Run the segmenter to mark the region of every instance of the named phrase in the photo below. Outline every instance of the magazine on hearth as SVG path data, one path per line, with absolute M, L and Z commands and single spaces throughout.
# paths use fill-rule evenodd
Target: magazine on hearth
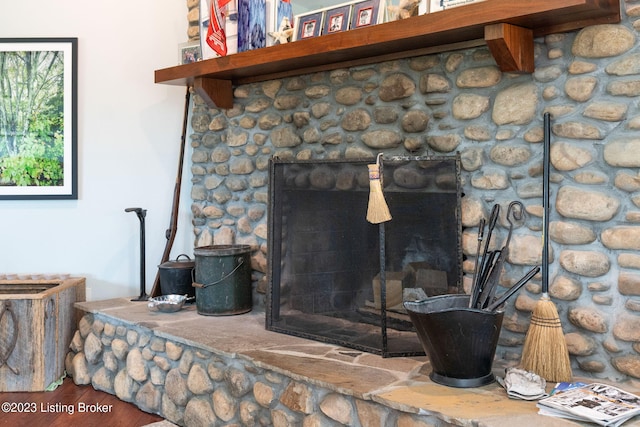
M 595 423 L 605 426 L 616 427 L 633 417 L 640 414 L 640 396 L 628 392 L 609 385 L 598 383 L 592 383 L 553 394 L 549 397 L 542 399 L 538 402 L 539 414 L 571 419 Z

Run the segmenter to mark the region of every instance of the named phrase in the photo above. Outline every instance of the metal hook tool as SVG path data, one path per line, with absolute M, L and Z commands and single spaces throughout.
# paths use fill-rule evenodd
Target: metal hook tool
M 507 239 L 503 248 L 504 249 L 508 248 L 511 238 L 514 224 L 511 219 L 511 216 L 513 216 L 514 220 L 518 221 L 522 220 L 524 213 L 524 205 L 519 201 L 513 201 L 509 204 L 506 215 L 506 219 L 509 224 L 509 230 L 508 234 Z M 518 207 L 518 209 L 514 208 Z

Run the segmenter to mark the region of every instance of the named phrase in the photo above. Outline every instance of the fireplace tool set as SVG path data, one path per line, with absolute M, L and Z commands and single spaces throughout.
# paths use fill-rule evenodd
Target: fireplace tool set
M 505 216 L 510 228 L 503 248 L 489 251 L 494 230 L 500 214 L 500 205 L 496 204 L 492 209 L 488 223 L 481 221 L 478 236 L 478 251 L 470 295 L 462 294 L 441 295 L 418 301 L 405 301 L 404 305 L 415 328 L 422 345 L 431 362 L 432 371 L 429 376 L 436 383 L 456 387 L 479 387 L 495 381 L 492 368 L 505 310 L 499 308 L 526 283 L 541 270 L 538 265 L 532 269 L 505 293 L 496 298 L 495 294 L 502 268 L 509 252 L 509 246 L 515 221 L 523 219 L 524 207 L 519 201 L 512 201 Z
M 509 229 L 505 244 L 502 248 L 493 251 L 489 250 L 492 236 L 500 214 L 500 204 L 495 204 L 492 209 L 488 223 L 486 241 L 484 237 L 486 224 L 483 218 L 480 222 L 478 236 L 477 255 L 472 282 L 471 294 L 468 307 L 492 311 L 496 310 L 534 276 L 540 271 L 539 265 L 533 268 L 513 286 L 499 298 L 495 298 L 496 289 L 505 260 L 509 253 L 509 246 L 515 221 L 522 220 L 524 212 L 524 205 L 518 201 L 512 201 L 507 208 L 506 219 L 509 224 Z M 484 239 L 484 246 L 481 255 L 480 250 Z

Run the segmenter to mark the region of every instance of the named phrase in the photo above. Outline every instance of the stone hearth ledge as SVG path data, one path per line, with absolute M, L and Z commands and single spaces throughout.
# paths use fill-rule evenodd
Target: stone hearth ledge
M 113 321 L 117 324 L 130 325 L 150 330 L 156 337 L 207 351 L 221 356 L 246 360 L 263 369 L 343 395 L 377 403 L 398 412 L 418 416 L 417 423 L 405 424 L 398 422 L 397 426 L 408 425 L 424 427 L 438 425 L 498 427 L 510 427 L 516 425 L 541 425 L 553 427 L 589 425 L 537 414 L 536 403 L 509 399 L 503 388 L 496 383 L 477 388 L 453 388 L 434 383 L 429 378 L 430 367 L 427 357 L 405 357 L 383 358 L 378 355 L 265 330 L 265 312 L 256 311 L 236 316 L 204 316 L 197 313 L 195 305 L 185 305 L 181 311 L 174 313 L 151 312 L 143 302 L 133 302 L 123 297 L 109 300 L 75 303 L 78 309 Z M 624 426 L 640 426 L 640 420 L 636 417 Z M 494 372 L 500 376 L 504 371 L 504 366 L 494 366 Z

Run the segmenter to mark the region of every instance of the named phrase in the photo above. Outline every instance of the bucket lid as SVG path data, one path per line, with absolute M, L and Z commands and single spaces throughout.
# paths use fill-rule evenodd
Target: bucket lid
M 233 244 L 229 245 L 219 245 L 203 246 L 194 248 L 194 254 L 197 256 L 223 256 L 230 255 L 243 254 L 251 251 L 251 245 Z
M 185 254 L 181 254 L 174 260 L 170 260 L 163 263 L 158 266 L 159 268 L 176 269 L 190 269 L 195 267 L 195 261 L 191 260 L 189 256 Z M 183 256 L 186 257 L 186 260 L 182 260 L 179 258 Z

